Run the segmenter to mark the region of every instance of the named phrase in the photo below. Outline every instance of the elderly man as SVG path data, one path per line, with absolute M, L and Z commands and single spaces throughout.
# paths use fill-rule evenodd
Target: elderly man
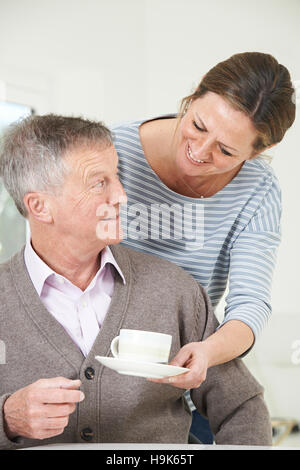
M 19 448 L 51 443 L 76 442 L 144 442 L 187 443 L 192 414 L 185 405 L 184 390 L 169 384 L 157 383 L 137 377 L 121 375 L 97 362 L 94 356 L 109 356 L 110 344 L 121 328 L 148 330 L 170 334 L 173 338 L 171 356 L 189 342 L 203 340 L 215 331 L 217 324 L 206 293 L 183 269 L 161 259 L 133 251 L 118 244 L 122 238 L 119 216 L 120 204 L 127 200 L 117 174 L 118 158 L 109 132 L 102 124 L 80 119 L 51 115 L 30 117 L 12 126 L 4 137 L 0 157 L 0 174 L 18 209 L 30 224 L 31 240 L 22 251 L 0 267 L 0 337 L 6 347 L 6 364 L 0 366 L 0 448 Z M 200 412 L 208 417 L 218 444 L 271 445 L 271 425 L 260 386 L 240 360 L 209 368 L 206 381 L 198 388 L 191 391 L 193 401 Z

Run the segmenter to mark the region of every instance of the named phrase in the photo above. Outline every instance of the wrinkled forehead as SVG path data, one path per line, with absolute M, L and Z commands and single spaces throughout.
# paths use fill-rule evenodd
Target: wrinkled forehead
M 93 173 L 100 172 L 106 172 L 110 171 L 117 166 L 118 161 L 117 152 L 112 144 L 102 143 L 98 144 L 89 143 L 85 144 L 82 144 L 67 150 L 64 155 L 64 160 L 72 174 L 86 179 L 87 176 Z

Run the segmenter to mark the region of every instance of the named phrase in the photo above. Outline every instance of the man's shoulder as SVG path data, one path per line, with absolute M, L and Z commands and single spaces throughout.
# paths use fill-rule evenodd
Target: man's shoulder
M 113 247 L 113 253 L 119 256 L 127 258 L 132 269 L 139 275 L 148 278 L 149 280 L 154 279 L 159 282 L 168 283 L 172 283 L 176 282 L 176 284 L 192 287 L 198 287 L 198 284 L 192 276 L 182 268 L 174 263 L 158 256 L 136 250 L 122 244 L 120 244 Z
M 7 276 L 9 274 L 10 270 L 10 265 L 12 258 L 10 258 L 10 259 L 4 262 L 0 263 L 0 276 Z
M 22 275 L 21 268 L 20 270 L 20 265 L 23 264 L 24 256 L 24 248 L 21 249 L 21 250 L 12 256 L 7 260 L 4 262 L 0 263 L 0 277 L 2 278 L 7 277 L 11 277 L 11 274 L 15 267 L 17 270 L 18 275 Z

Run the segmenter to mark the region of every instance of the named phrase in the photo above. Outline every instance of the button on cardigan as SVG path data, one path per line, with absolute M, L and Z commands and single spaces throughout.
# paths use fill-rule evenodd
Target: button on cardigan
M 85 357 L 63 327 L 47 310 L 41 301 L 30 279 L 24 261 L 24 251 L 19 253 L 6 263 L 0 266 L 0 338 L 6 346 L 6 364 L 0 364 L 0 406 L 2 410 L 6 399 L 16 391 L 42 378 L 63 377 L 81 380 L 85 399 L 77 405 L 75 412 L 70 415 L 69 424 L 61 435 L 41 441 L 33 439 L 21 438 L 16 442 L 9 440 L 5 433 L 4 416 L 0 412 L 0 449 L 11 449 L 58 443 L 81 443 L 86 441 L 98 443 L 187 443 L 191 420 L 191 415 L 184 398 L 184 390 L 168 385 L 150 382 L 143 378 L 121 375 L 97 362 L 95 356 L 111 356 L 110 344 L 121 328 L 140 329 L 165 333 L 172 335 L 171 359 L 185 343 L 202 340 L 213 333 L 218 324 L 215 318 L 207 295 L 199 284 L 181 268 L 166 261 L 119 245 L 110 247 L 125 278 L 125 285 L 120 275 L 116 274 L 114 291 L 109 309 L 89 354 Z M 191 391 L 193 401 L 198 410 L 209 419 L 217 444 L 270 445 L 272 440 L 270 419 L 263 397 L 263 388 L 248 371 L 240 358 L 229 363 L 209 369 L 206 381 L 198 388 Z M 95 373 L 93 380 L 85 375 L 89 368 Z

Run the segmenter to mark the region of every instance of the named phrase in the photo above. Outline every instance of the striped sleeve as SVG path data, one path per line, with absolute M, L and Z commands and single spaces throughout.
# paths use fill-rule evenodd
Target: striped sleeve
M 240 320 L 247 324 L 253 332 L 256 339 L 264 328 L 271 314 L 271 289 L 273 274 L 276 262 L 277 251 L 281 238 L 280 222 L 281 218 L 281 192 L 277 180 L 274 179 L 261 203 L 249 222 L 236 239 L 230 251 L 229 293 L 226 299 L 225 318 L 221 325 L 231 320 Z

